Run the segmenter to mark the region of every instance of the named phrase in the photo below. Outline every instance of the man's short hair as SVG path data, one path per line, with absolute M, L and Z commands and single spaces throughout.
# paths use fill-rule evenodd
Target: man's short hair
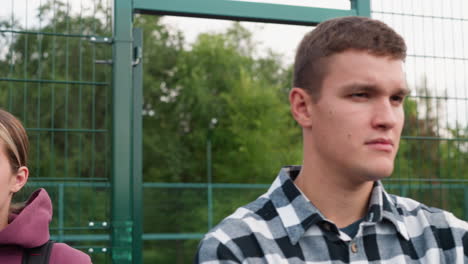
M 394 59 L 406 60 L 406 45 L 402 37 L 386 24 L 380 21 L 374 19 L 362 17 L 343 17 L 329 20 L 321 23 L 313 30 L 304 36 L 297 50 L 294 66 L 293 86 L 301 88 L 307 91 L 316 102 L 319 99 L 321 86 L 327 70 L 328 63 L 327 58 L 332 55 L 349 50 L 367 51 L 371 54 L 378 56 L 388 56 Z

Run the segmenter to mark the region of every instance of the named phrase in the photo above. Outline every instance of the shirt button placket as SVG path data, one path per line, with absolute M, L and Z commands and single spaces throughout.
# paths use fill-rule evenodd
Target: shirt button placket
M 358 262 L 360 263 L 368 258 L 366 256 L 365 254 L 362 242 L 362 239 L 358 238 L 354 238 L 356 239 L 351 240 L 348 245 L 349 251 L 350 263 L 354 263 Z
M 352 253 L 357 253 L 358 251 L 358 247 L 357 245 L 353 240 L 350 245 L 350 248 Z

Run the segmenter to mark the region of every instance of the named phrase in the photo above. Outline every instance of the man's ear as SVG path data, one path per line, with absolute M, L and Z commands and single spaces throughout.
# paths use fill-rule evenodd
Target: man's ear
M 312 112 L 311 108 L 312 100 L 311 96 L 305 90 L 301 88 L 293 87 L 289 93 L 289 97 L 291 112 L 294 118 L 299 124 L 302 128 L 312 128 L 312 123 L 311 116 Z
M 11 177 L 13 178 L 10 187 L 11 185 L 10 191 L 13 193 L 15 193 L 19 191 L 27 182 L 29 174 L 29 171 L 27 167 L 23 166 L 18 169 L 18 171 Z

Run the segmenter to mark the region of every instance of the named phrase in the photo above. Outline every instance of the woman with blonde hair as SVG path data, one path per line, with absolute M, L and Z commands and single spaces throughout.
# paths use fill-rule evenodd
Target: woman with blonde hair
M 80 263 L 91 263 L 90 256 L 63 243 L 50 243 L 49 224 L 52 218 L 52 204 L 48 194 L 45 189 L 40 189 L 31 194 L 30 198 L 21 206 L 12 206 L 12 197 L 27 183 L 29 172 L 27 167 L 28 149 L 29 142 L 26 132 L 20 121 L 8 112 L 0 109 L 0 263 L 4 264 L 31 263 L 65 263 L 69 264 Z

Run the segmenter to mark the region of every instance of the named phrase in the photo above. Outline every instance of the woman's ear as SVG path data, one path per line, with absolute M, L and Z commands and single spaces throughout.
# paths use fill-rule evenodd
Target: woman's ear
M 312 99 L 310 95 L 304 89 L 295 87 L 290 90 L 289 97 L 291 112 L 294 118 L 299 124 L 302 128 L 312 128 L 311 116 L 312 112 L 311 109 Z
M 12 177 L 12 181 L 10 187 L 11 185 L 10 191 L 13 193 L 15 193 L 19 191 L 27 182 L 29 174 L 29 171 L 27 167 L 25 166 L 23 166 L 18 169 L 18 170 Z

